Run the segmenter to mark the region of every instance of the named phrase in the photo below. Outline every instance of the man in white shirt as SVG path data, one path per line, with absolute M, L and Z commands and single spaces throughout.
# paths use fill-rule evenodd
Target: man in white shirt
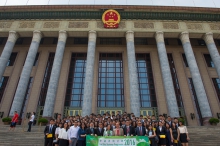
M 28 126 L 29 125 L 27 132 L 31 132 L 31 126 L 34 121 L 35 116 L 35 112 L 32 112 L 32 114 L 29 120 Z
M 74 125 L 73 127 L 72 125 L 68 131 L 69 144 L 71 144 L 68 146 L 76 146 L 78 136 L 78 132 L 79 128 L 78 125 L 78 121 L 76 121 L 75 120 Z

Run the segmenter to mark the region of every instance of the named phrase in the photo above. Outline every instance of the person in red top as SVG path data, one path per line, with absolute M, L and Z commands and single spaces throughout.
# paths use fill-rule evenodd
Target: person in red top
M 14 113 L 14 115 L 12 119 L 11 124 L 9 130 L 10 131 L 11 129 L 13 132 L 16 126 L 17 121 L 18 123 L 18 118 L 19 116 L 16 110 Z

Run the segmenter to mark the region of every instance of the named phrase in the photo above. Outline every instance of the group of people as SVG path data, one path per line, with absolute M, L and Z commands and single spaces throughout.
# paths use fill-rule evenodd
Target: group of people
M 116 114 L 112 114 L 106 113 L 102 115 L 98 114 L 99 115 L 92 114 L 88 116 L 82 117 L 78 115 L 66 117 L 62 119 L 60 114 L 58 114 L 57 119 L 51 119 L 50 124 L 46 126 L 44 131 L 45 139 L 45 146 L 80 146 L 86 146 L 86 135 L 99 136 L 148 136 L 150 141 L 150 146 L 188 146 L 188 141 L 190 140 L 186 126 L 184 126 L 184 121 L 177 118 L 173 118 L 173 119 L 169 116 L 165 118 L 163 115 L 159 115 L 158 120 L 154 115 L 150 116 L 143 117 L 142 114 L 140 117 L 136 117 L 133 113 L 129 114 L 125 112 L 121 115 L 118 111 Z

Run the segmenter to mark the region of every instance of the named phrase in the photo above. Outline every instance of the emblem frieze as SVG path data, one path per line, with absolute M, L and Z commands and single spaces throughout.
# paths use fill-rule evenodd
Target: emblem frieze
M 203 28 L 201 24 L 197 24 L 189 23 L 190 24 L 186 24 L 188 29 L 195 30 L 203 30 Z
M 12 24 L 12 22 L 0 22 L 0 28 L 10 28 Z
M 220 24 L 209 24 L 209 25 L 212 31 L 213 30 L 220 30 Z
M 35 22 L 20 22 L 19 27 L 20 28 L 34 28 L 35 24 Z
M 166 29 L 179 29 L 179 27 L 177 23 L 163 23 L 163 28 Z
M 60 22 L 45 22 L 43 27 L 46 28 L 59 28 Z
M 134 22 L 134 27 L 137 28 L 143 28 L 150 29 L 154 29 L 154 23 L 150 22 Z
M 88 28 L 89 22 L 69 22 L 68 28 Z

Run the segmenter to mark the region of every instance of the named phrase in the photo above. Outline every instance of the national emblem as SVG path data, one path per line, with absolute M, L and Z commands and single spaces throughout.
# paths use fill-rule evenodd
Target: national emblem
M 108 10 L 107 10 L 103 13 L 102 18 L 103 24 L 104 22 L 104 27 L 107 28 L 118 28 L 120 20 L 120 15 L 116 10 L 110 9 Z

